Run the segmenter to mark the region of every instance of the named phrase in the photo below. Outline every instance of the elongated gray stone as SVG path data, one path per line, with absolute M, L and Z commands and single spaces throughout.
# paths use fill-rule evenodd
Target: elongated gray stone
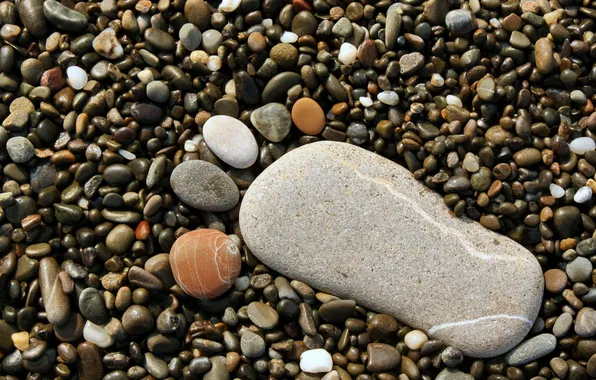
M 262 262 L 282 274 L 343 298 L 352 299 L 364 306 L 379 312 L 389 313 L 411 326 L 425 330 L 431 337 L 456 347 L 469 357 L 490 357 L 504 353 L 520 342 L 529 331 L 539 311 L 543 290 L 543 278 L 541 268 L 531 253 L 510 239 L 490 231 L 467 219 L 459 219 L 450 215 L 440 196 L 427 189 L 404 168 L 384 158 L 352 145 L 332 142 L 318 142 L 298 148 L 283 156 L 263 172 L 252 184 L 245 194 L 240 211 L 240 225 L 246 244 Z
M 67 7 L 55 0 L 45 0 L 43 4 L 43 10 L 46 17 L 51 23 L 64 30 L 75 32 L 80 32 L 87 28 L 88 24 L 87 18 L 81 13 L 73 9 Z

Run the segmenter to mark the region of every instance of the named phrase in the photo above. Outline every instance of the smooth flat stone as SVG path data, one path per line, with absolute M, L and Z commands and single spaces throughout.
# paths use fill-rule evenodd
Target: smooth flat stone
M 504 356 L 504 359 L 506 363 L 512 366 L 517 366 L 525 364 L 547 355 L 555 349 L 557 345 L 557 340 L 555 336 L 551 334 L 544 333 L 527 340 L 516 347 Z
M 194 160 L 186 161 L 175 167 L 170 177 L 171 186 L 176 195 L 184 202 L 189 205 L 200 210 L 213 211 L 226 211 L 235 206 L 239 198 L 238 188 L 232 179 L 228 176 L 218 167 L 206 161 Z
M 266 85 L 262 93 L 262 98 L 264 105 L 272 102 L 276 102 L 284 104 L 287 98 L 287 91 L 295 85 L 301 83 L 301 78 L 299 74 L 292 72 L 283 72 L 273 77 Z
M 222 115 L 217 115 L 208 119 L 203 128 L 203 135 L 207 144 L 216 156 L 229 165 L 239 169 L 244 169 L 253 165 L 256 161 L 258 154 L 258 146 L 255 137 L 247 126 L 242 122 L 234 117 Z
M 295 149 L 275 162 L 254 181 L 245 194 L 240 211 L 240 224 L 245 242 L 259 260 L 282 274 L 376 311 L 391 314 L 400 321 L 426 332 L 433 339 L 438 339 L 461 350 L 466 355 L 476 357 L 492 357 L 508 351 L 521 341 L 531 328 L 540 308 L 544 284 L 541 268 L 531 253 L 510 239 L 490 231 L 467 219 L 459 219 L 450 215 L 440 196 L 428 190 L 403 167 L 358 147 L 342 143 L 318 142 Z

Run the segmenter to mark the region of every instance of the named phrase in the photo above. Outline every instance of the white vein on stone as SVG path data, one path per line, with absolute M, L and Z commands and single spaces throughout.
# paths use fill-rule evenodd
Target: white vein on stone
M 527 324 L 531 327 L 533 324 L 531 320 L 527 318 L 522 316 L 503 314 L 499 314 L 495 315 L 485 316 L 473 319 L 453 322 L 449 322 L 433 326 L 427 331 L 430 336 L 434 335 L 438 331 L 447 328 L 465 326 L 490 320 L 501 319 L 505 319 L 518 320 L 523 322 Z
M 417 205 L 410 199 L 393 188 L 391 182 L 380 178 L 369 176 L 363 173 L 354 165 L 342 159 L 339 159 L 341 164 L 352 169 L 358 177 L 378 184 L 383 186 L 394 196 L 404 202 L 409 208 L 435 227 L 440 231 L 445 231 L 450 233 L 457 238 L 467 253 L 486 261 L 490 261 L 494 259 L 498 260 L 513 261 L 517 260 L 517 258 L 513 256 L 506 256 L 495 254 L 490 254 L 477 250 L 470 246 L 466 239 L 465 235 L 456 229 L 447 226 L 437 222 L 425 211 Z

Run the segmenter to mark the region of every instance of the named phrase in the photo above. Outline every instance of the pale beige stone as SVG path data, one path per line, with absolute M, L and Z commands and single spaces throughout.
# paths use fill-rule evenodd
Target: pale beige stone
M 424 331 L 433 339 L 439 339 L 472 357 L 491 357 L 504 353 L 520 342 L 529 331 L 540 309 L 544 284 L 541 268 L 532 254 L 512 240 L 483 228 L 477 223 L 450 215 L 440 196 L 427 189 L 404 168 L 384 158 L 352 145 L 332 142 L 318 142 L 293 150 L 275 162 L 254 181 L 244 197 L 240 213 L 240 225 L 246 244 L 261 261 L 278 272 L 345 299 L 351 299 L 375 311 L 391 314 L 401 321 Z

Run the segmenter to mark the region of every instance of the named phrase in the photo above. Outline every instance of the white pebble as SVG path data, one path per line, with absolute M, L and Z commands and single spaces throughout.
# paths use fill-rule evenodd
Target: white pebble
M 223 0 L 219 6 L 219 10 L 220 10 L 224 12 L 233 12 L 240 6 L 241 0 Z
M 222 63 L 221 59 L 217 56 L 213 55 L 214 56 L 210 56 L 207 63 L 207 67 L 212 71 L 217 71 L 222 67 Z
M 446 100 L 447 104 L 450 105 L 455 105 L 461 107 L 463 107 L 463 104 L 459 97 L 452 95 L 447 95 Z
M 300 367 L 302 371 L 312 373 L 325 373 L 331 371 L 333 367 L 333 363 L 332 358 L 328 351 L 324 349 L 314 349 L 303 352 L 300 359 Z
M 564 196 L 565 194 L 565 190 L 560 186 L 556 184 L 552 183 L 551 183 L 549 187 L 550 192 L 552 196 L 556 198 L 560 198 Z
M 569 145 L 572 152 L 576 154 L 583 155 L 588 151 L 592 151 L 596 149 L 596 142 L 592 138 L 588 137 L 581 137 L 573 140 Z
M 467 152 L 465 156 L 463 162 L 463 166 L 466 171 L 471 172 L 476 172 L 479 170 L 480 166 L 474 154 L 470 152 Z
M 588 186 L 584 186 L 577 190 L 577 191 L 574 197 L 574 201 L 577 203 L 583 203 L 591 199 L 593 193 L 591 188 Z
M 138 79 L 142 82 L 142 83 L 147 84 L 153 81 L 154 79 L 154 77 L 152 71 L 148 69 L 145 69 L 141 71 L 137 74 Z
M 430 81 L 432 86 L 437 87 L 442 87 L 444 84 L 444 79 L 440 74 L 436 73 L 434 74 L 433 74 Z
M 87 73 L 81 68 L 77 66 L 69 66 L 66 71 L 69 83 L 75 90 L 79 90 L 83 88 L 86 84 L 88 80 Z
M 263 21 L 261 23 L 262 26 L 266 28 L 268 28 L 272 26 L 273 24 L 273 20 L 270 18 L 265 18 L 267 19 L 263 19 Z
M 490 25 L 494 28 L 496 29 L 500 29 L 502 27 L 500 21 L 498 19 L 494 18 L 493 18 L 489 20 Z
M 236 91 L 235 84 L 234 80 L 231 80 L 227 82 L 225 86 L 225 93 L 232 96 L 236 96 Z
M 280 42 L 285 43 L 294 43 L 297 41 L 298 37 L 298 35 L 292 32 L 285 31 L 287 32 L 284 32 L 280 39 Z
M 340 50 L 338 56 L 339 61 L 347 65 L 354 63 L 356 61 L 357 57 L 358 50 L 355 46 L 349 43 L 343 43 L 340 48 Z
M 89 321 L 87 321 L 84 327 L 83 334 L 85 340 L 94 344 L 101 348 L 106 348 L 114 344 L 115 341 L 113 337 L 108 334 L 104 329 L 103 326 L 97 325 Z
M 198 144 L 191 140 L 189 140 L 184 143 L 184 150 L 187 152 L 197 152 L 198 150 Z
M 428 336 L 423 332 L 419 330 L 413 330 L 406 334 L 404 338 L 405 344 L 412 350 L 417 350 L 421 349 L 425 342 L 428 341 Z
M 373 100 L 369 97 L 360 97 L 359 100 L 363 107 L 369 107 L 373 105 Z
M 124 149 L 120 149 L 119 148 L 118 153 L 127 160 L 131 161 L 135 159 L 136 159 L 136 155 L 131 152 Z
M 235 288 L 240 291 L 244 291 L 247 290 L 250 284 L 250 280 L 248 276 L 240 276 L 242 277 L 238 277 L 235 282 Z
M 399 98 L 398 94 L 394 91 L 383 91 L 377 95 L 377 99 L 382 103 L 393 106 L 398 104 L 399 100 Z

